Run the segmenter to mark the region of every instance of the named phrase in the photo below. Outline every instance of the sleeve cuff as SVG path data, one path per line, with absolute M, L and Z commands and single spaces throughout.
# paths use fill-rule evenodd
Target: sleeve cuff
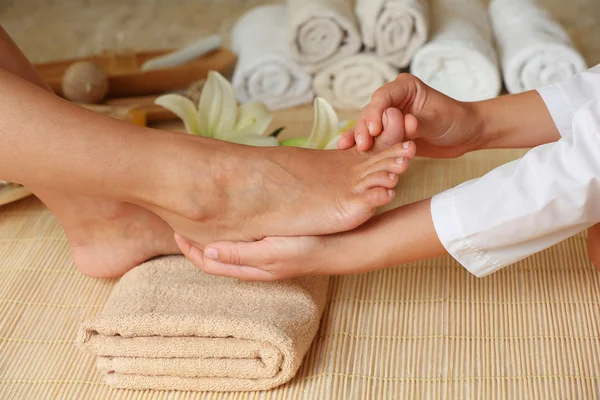
M 461 186 L 469 184 L 469 182 L 436 195 L 432 198 L 431 205 L 431 212 L 435 230 L 442 244 L 450 255 L 466 269 L 475 276 L 480 278 L 489 275 L 505 266 L 495 261 L 484 251 L 475 247 L 464 235 L 460 219 L 456 209 L 455 203 L 456 191 L 460 190 Z
M 571 126 L 574 115 L 574 111 L 561 89 L 555 84 L 551 84 L 538 89 L 537 90 L 543 100 L 551 115 L 554 122 L 558 129 L 560 134 L 563 138 L 571 136 L 572 132 Z

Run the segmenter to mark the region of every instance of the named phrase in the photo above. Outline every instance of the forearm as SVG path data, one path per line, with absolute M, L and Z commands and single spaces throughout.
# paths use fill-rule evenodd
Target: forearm
M 363 225 L 351 231 L 331 236 L 327 240 L 326 247 L 335 249 L 336 253 L 348 258 L 343 262 L 339 263 L 338 270 L 331 273 L 344 273 L 345 266 L 352 265 L 358 268 L 352 268 L 352 272 L 362 272 L 379 269 L 440 256 L 447 254 L 435 231 L 430 209 L 431 198 L 398 208 L 376 216 Z
M 519 94 L 503 96 L 490 100 L 474 103 L 473 106 L 483 128 L 482 134 L 485 138 L 480 149 L 505 148 L 530 148 L 556 141 L 560 138 L 560 134 L 544 101 L 537 91 L 531 91 Z
M 0 152 L 1 156 L 0 175 L 3 179 L 29 186 L 48 187 L 73 193 L 109 197 L 132 201 L 135 195 L 142 194 L 152 183 L 159 161 L 150 155 L 168 155 L 169 143 L 172 134 L 143 128 L 92 112 L 70 103 L 5 71 L 0 69 L 0 116 Z

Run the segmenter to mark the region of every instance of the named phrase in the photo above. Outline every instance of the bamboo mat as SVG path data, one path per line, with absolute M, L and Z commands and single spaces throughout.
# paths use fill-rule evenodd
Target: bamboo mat
M 449 258 L 416 263 L 367 274 L 339 277 L 332 280 L 328 303 L 319 332 L 296 378 L 288 384 L 269 392 L 212 394 L 208 393 L 115 391 L 108 388 L 95 368 L 93 357 L 76 349 L 73 342 L 79 323 L 100 311 L 115 282 L 85 278 L 73 266 L 63 232 L 51 213 L 36 198 L 29 198 L 0 209 L 0 399 L 440 399 L 598 399 L 600 371 L 599 309 L 600 299 L 600 276 L 587 261 L 585 236 L 579 235 L 521 263 L 483 279 L 474 278 Z M 418 159 L 400 182 L 399 202 L 415 201 L 476 176 L 519 155 L 516 151 L 475 153 L 455 161 Z

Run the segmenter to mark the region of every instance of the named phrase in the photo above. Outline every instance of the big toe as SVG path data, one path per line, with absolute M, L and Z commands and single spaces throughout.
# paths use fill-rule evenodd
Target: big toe
M 405 133 L 404 116 L 402 112 L 396 108 L 388 108 L 384 113 L 383 119 L 384 123 L 384 128 L 381 134 L 375 138 L 375 142 L 373 148 L 373 152 L 379 152 L 403 141 L 405 137 Z

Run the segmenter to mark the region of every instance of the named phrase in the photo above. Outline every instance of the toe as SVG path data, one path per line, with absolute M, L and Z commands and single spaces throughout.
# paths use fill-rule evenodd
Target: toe
M 367 190 L 365 193 L 360 194 L 359 197 L 360 201 L 364 204 L 373 209 L 384 206 L 390 203 L 394 198 L 396 194 L 394 190 L 388 189 L 382 187 L 378 187 Z
M 401 111 L 396 108 L 389 108 L 384 112 L 383 123 L 383 130 L 380 136 L 376 138 L 373 150 L 375 152 L 380 152 L 392 146 L 401 142 L 404 140 L 405 134 L 404 116 Z
M 399 175 L 403 173 L 407 170 L 412 158 L 405 155 L 397 155 L 380 160 L 368 166 L 363 172 L 360 176 L 361 180 L 362 180 L 369 176 L 369 175 L 383 171 L 388 174 L 394 174 Z
M 416 152 L 416 147 L 414 142 L 403 142 L 405 143 L 400 143 L 386 149 L 372 156 L 366 161 L 365 165 L 373 165 L 385 159 L 390 158 L 395 158 L 402 157 L 406 158 L 411 159 L 415 156 Z
M 398 181 L 398 177 L 396 174 L 385 171 L 379 171 L 368 175 L 364 178 L 359 181 L 355 188 L 356 193 L 364 193 L 370 189 L 380 187 L 388 189 L 392 189 L 397 185 Z

